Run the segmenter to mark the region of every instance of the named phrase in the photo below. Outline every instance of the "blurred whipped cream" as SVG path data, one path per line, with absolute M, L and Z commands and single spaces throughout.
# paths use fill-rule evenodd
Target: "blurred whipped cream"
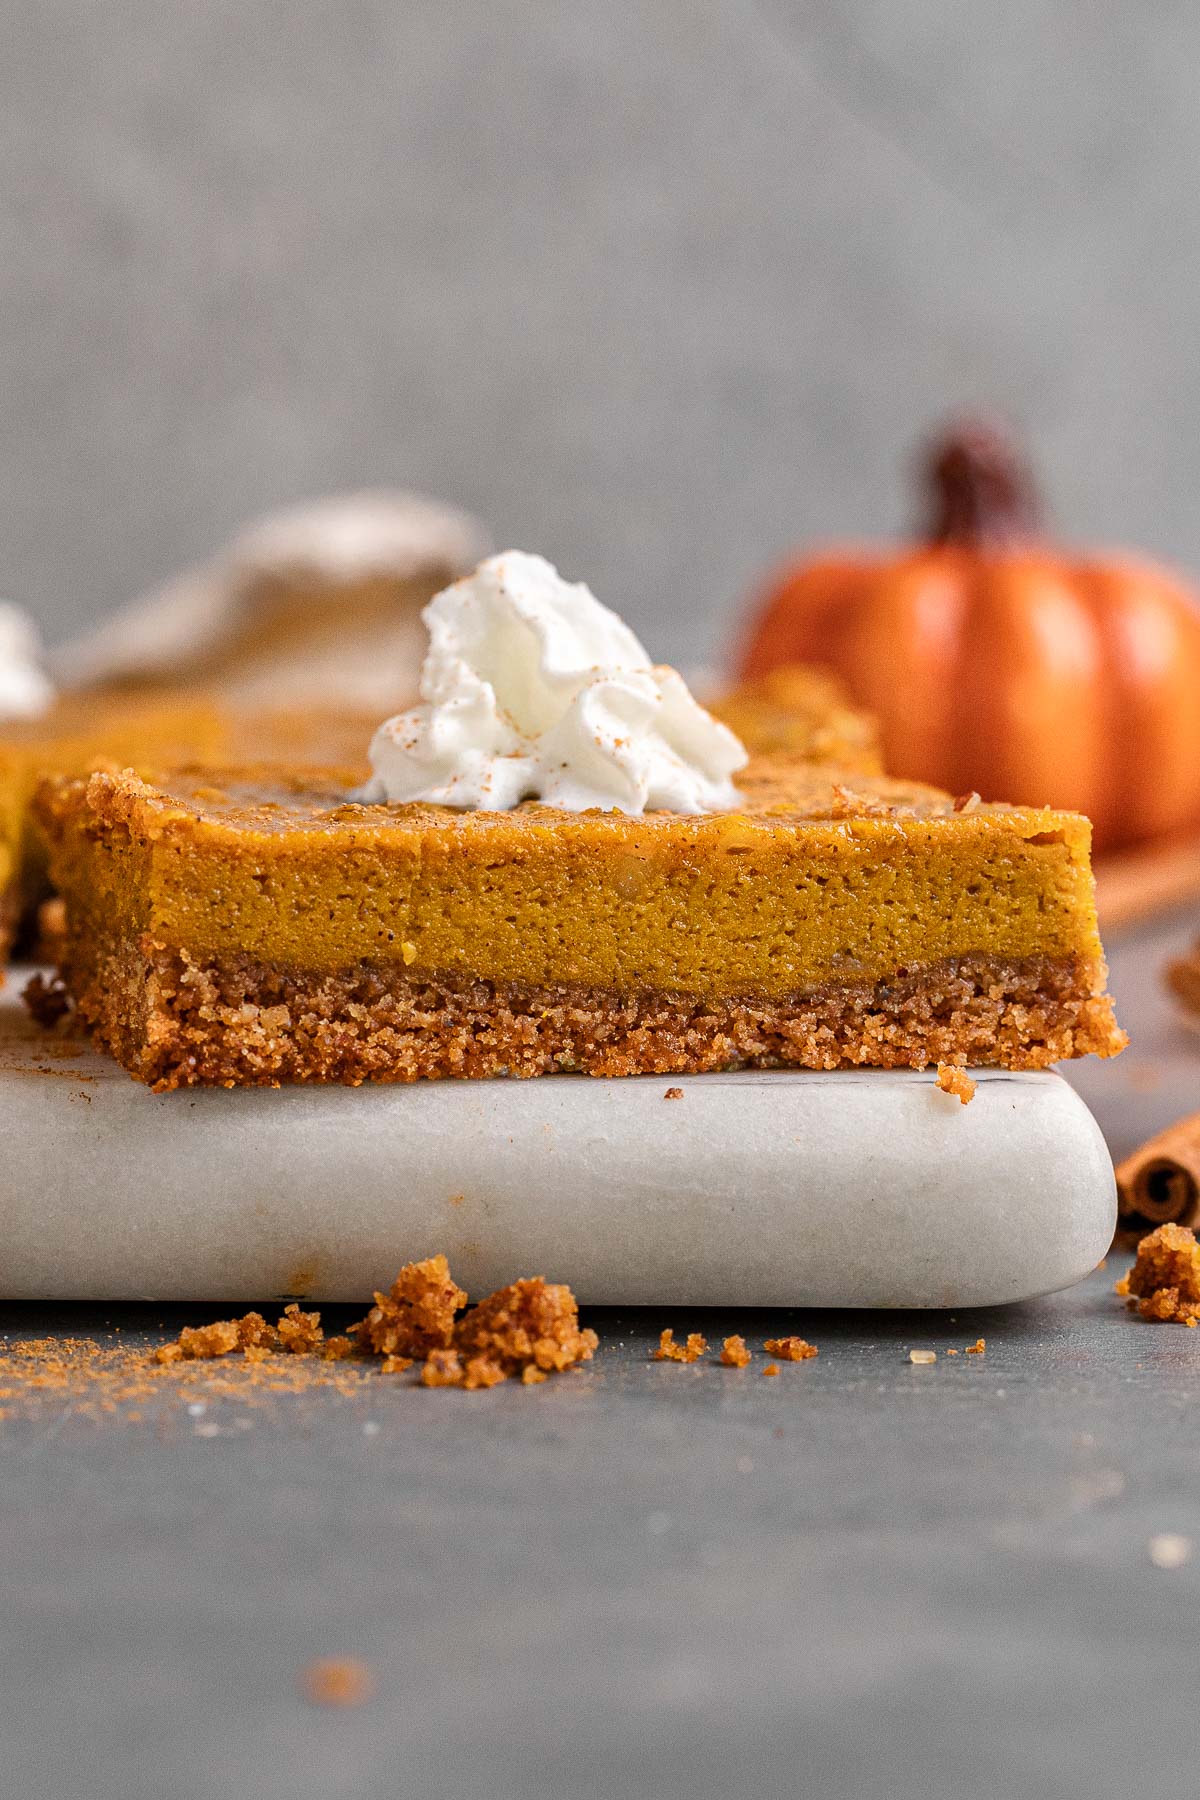
M 284 510 L 249 526 L 224 553 L 124 607 L 96 628 L 63 646 L 55 655 L 55 673 L 66 686 L 89 687 L 113 683 L 204 683 L 236 702 L 359 707 L 382 710 L 412 697 L 425 641 L 418 610 L 434 586 L 471 569 L 490 546 L 479 522 L 456 508 L 403 492 L 379 491 L 325 499 Z
M 357 795 L 362 801 L 397 803 L 420 801 L 468 809 L 506 810 L 531 797 L 570 811 L 598 808 L 638 815 L 653 808 L 692 814 L 735 808 L 739 798 L 730 776 L 748 760 L 738 739 L 700 707 L 675 669 L 652 666 L 642 645 L 617 615 L 597 601 L 586 585 L 569 583 L 541 556 L 510 550 L 492 557 L 432 600 L 422 612 L 430 640 L 420 677 L 421 705 L 384 722 L 370 745 L 373 777 Z
M 54 690 L 44 670 L 41 641 L 35 625 L 22 609 L 10 603 L 0 602 L 0 719 L 35 719 L 46 713 L 54 698 Z

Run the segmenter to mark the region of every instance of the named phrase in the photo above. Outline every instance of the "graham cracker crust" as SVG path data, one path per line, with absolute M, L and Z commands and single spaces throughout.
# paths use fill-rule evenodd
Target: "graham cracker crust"
M 785 998 L 706 998 L 662 992 L 625 995 L 577 987 L 534 987 L 412 975 L 402 968 L 366 964 L 333 974 L 283 970 L 235 956 L 201 967 L 179 951 L 146 941 L 109 950 L 77 939 L 56 988 L 30 996 L 30 1006 L 50 1011 L 65 989 L 94 1037 L 134 1076 L 161 1091 L 192 1085 L 267 1086 L 304 1081 L 350 1084 L 580 1072 L 605 1077 L 778 1067 L 824 1070 L 854 1066 L 920 1069 L 937 1063 L 1035 1069 L 1088 1053 L 1114 1055 L 1126 1042 L 1103 988 L 1103 966 L 1078 959 L 969 957 L 905 972 L 890 980 L 833 983 Z

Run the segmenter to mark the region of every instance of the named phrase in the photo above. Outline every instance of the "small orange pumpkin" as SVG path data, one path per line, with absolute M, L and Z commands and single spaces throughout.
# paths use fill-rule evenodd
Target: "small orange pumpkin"
M 1079 556 L 1043 539 L 1032 479 L 1003 437 L 988 427 L 966 425 L 935 445 L 926 462 L 929 520 L 916 546 L 880 553 L 863 548 L 838 549 L 789 566 L 765 594 L 745 645 L 741 672 L 753 678 L 782 663 L 825 664 L 842 676 L 855 702 L 879 715 L 888 771 L 991 798 L 1075 808 L 1092 818 L 1097 844 L 1107 848 L 1200 825 L 1200 612 L 1187 588 L 1160 567 L 1121 555 Z

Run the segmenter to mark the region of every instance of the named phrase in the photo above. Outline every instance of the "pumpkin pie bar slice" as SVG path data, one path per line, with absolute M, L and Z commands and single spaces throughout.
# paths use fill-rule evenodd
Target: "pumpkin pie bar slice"
M 18 932 L 46 891 L 46 851 L 31 806 L 40 778 L 49 774 L 83 774 L 100 761 L 147 763 L 150 767 L 230 754 L 231 725 L 220 709 L 203 695 L 180 692 L 166 700 L 60 697 L 41 718 L 0 722 L 0 962 L 6 960 Z
M 180 771 L 153 783 L 127 771 L 45 782 L 37 804 L 67 916 L 57 991 L 41 1000 L 70 998 L 83 1022 L 132 1075 L 156 1087 L 538 1075 L 559 1070 L 609 1076 L 780 1066 L 918 1068 L 941 1062 L 1039 1069 L 1061 1058 L 1120 1050 L 1095 915 L 1087 820 L 1071 813 L 954 801 L 939 791 L 777 759 L 754 762 L 738 776 L 740 806 L 716 813 L 568 811 L 529 802 L 507 812 L 462 811 L 426 804 L 363 804 L 347 798 L 352 776 L 255 768 Z

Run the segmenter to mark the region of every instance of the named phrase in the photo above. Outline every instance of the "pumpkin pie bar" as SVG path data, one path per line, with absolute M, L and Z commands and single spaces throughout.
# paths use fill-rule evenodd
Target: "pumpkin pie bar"
M 1118 1052 L 1125 1040 L 1114 1019 L 1096 925 L 1087 820 L 1072 813 L 955 801 L 936 790 L 779 759 L 756 761 L 738 775 L 739 806 L 714 813 L 567 811 L 530 801 L 504 813 L 421 804 L 367 804 L 347 798 L 352 776 L 255 768 L 191 770 L 150 781 L 127 771 L 45 782 L 37 806 L 67 913 L 57 991 L 40 999 L 67 1003 L 130 1074 L 158 1088 L 534 1075 L 569 1070 L 607 1077 L 782 1066 L 916 1068 L 943 1062 L 1039 1069 L 1061 1058 Z
M 47 774 L 82 774 L 100 760 L 161 766 L 170 762 L 229 755 L 231 744 L 230 724 L 217 706 L 202 695 L 179 693 L 168 699 L 123 699 L 65 696 L 57 700 L 43 717 L 31 720 L 8 720 L 0 724 L 0 962 L 6 959 L 20 927 L 46 889 L 46 851 L 31 806 L 39 780 Z

